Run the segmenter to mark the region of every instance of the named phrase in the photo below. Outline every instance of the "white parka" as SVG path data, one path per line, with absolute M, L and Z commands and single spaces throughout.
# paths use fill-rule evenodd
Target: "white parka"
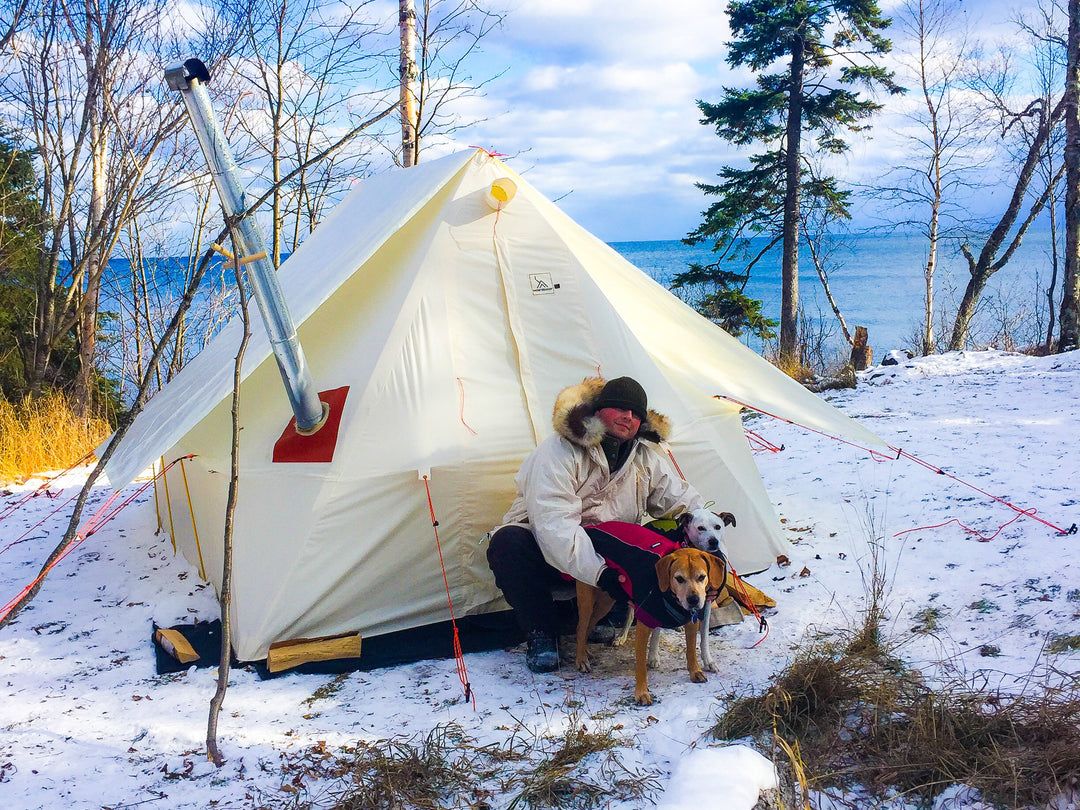
M 638 523 L 648 519 L 674 517 L 683 512 L 704 506 L 700 494 L 679 475 L 659 444 L 671 433 L 667 418 L 650 410 L 642 423 L 628 459 L 614 475 L 609 474 L 608 463 L 600 444 L 606 432 L 603 423 L 594 413 L 594 403 L 606 381 L 593 377 L 558 394 L 552 419 L 556 433 L 541 442 L 523 462 L 515 478 L 517 496 L 502 522 L 530 528 L 548 564 L 582 582 L 596 583 L 605 562 L 596 552 L 583 527 L 610 520 Z

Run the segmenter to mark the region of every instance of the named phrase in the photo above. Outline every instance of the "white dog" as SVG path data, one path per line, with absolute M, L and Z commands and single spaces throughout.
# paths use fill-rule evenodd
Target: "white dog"
M 724 564 L 726 570 L 729 566 L 727 549 L 724 541 L 725 527 L 736 525 L 735 517 L 729 512 L 714 513 L 704 508 L 683 513 L 677 521 L 685 541 L 691 546 L 720 558 Z M 700 664 L 705 671 L 716 672 L 717 668 L 711 657 L 708 638 L 711 603 L 706 603 L 699 630 Z M 652 630 L 647 659 L 649 668 L 657 668 L 659 661 L 659 628 Z M 626 623 L 614 645 L 620 646 L 626 643 L 630 637 L 634 611 L 628 611 Z
M 724 540 L 726 525 L 737 525 L 734 516 L 728 512 L 714 513 L 706 509 L 698 509 L 682 514 L 678 522 L 686 541 L 695 548 L 722 558 L 726 564 L 728 560 L 727 550 Z

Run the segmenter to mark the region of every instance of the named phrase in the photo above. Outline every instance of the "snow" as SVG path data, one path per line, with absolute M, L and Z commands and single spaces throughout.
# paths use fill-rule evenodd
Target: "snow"
M 1080 352 L 1040 358 L 987 350 L 899 361 L 861 374 L 858 389 L 824 394 L 829 401 L 929 467 L 905 458 L 889 461 L 842 442 L 763 417 L 748 418 L 747 426 L 784 451 L 755 456 L 792 545 L 789 564 L 748 578 L 779 601 L 763 641 L 753 620 L 714 631 L 711 647 L 720 670 L 703 685 L 689 683 L 677 631 L 664 637 L 662 668 L 649 676 L 655 705 L 637 708 L 632 699 L 632 653 L 626 649 L 598 648 L 598 666 L 587 676 L 568 667 L 544 677 L 526 671 L 521 648 L 465 656 L 477 708 L 464 700 L 454 661 L 429 661 L 343 677 L 294 674 L 263 682 L 253 671 L 233 670 L 217 737 L 226 762 L 220 769 L 206 761 L 205 740 L 209 702 L 216 688 L 216 669 L 202 668 L 162 677 L 155 674 L 150 626 L 217 617 L 215 595 L 158 532 L 149 491 L 56 566 L 31 606 L 0 632 L 0 798 L 11 808 L 241 808 L 284 795 L 281 762 L 322 744 L 329 752 L 364 741 L 421 738 L 440 725 L 457 724 L 478 746 L 561 733 L 575 723 L 611 729 L 629 743 L 618 751 L 626 768 L 656 773 L 660 808 L 714 807 L 748 810 L 776 777 L 767 758 L 746 744 L 719 743 L 707 733 L 730 696 L 766 686 L 810 631 L 849 625 L 859 619 L 875 544 L 887 575 L 887 634 L 904 641 L 904 658 L 927 675 L 1015 691 L 1046 663 L 1067 675 L 1080 673 L 1080 651 L 1049 656 L 1044 647 L 1056 634 L 1080 635 L 1080 537 L 1055 532 L 1080 520 L 1075 484 L 1080 477 L 1075 441 L 1080 432 Z M 70 505 L 60 508 L 86 475 L 85 469 L 69 474 L 0 522 L 0 594 L 6 602 L 31 581 L 66 527 Z M 934 806 L 956 810 L 983 809 L 977 794 L 957 784 L 944 792 Z M 40 478 L 12 488 L 0 500 L 0 512 L 41 484 Z M 930 608 L 938 611 L 935 634 L 911 632 Z M 112 493 L 103 485 L 94 490 L 86 516 Z M 651 806 L 648 798 L 611 801 L 613 808 Z M 1056 810 L 1077 806 L 1076 796 L 1062 796 Z M 498 809 L 511 799 L 497 792 L 488 800 Z
M 751 808 L 758 800 L 760 791 L 777 787 L 776 774 L 771 761 L 755 751 L 742 745 L 694 750 L 679 761 L 672 773 L 668 789 L 659 803 L 658 810 L 695 810 L 715 806 L 717 797 L 724 796 L 724 807 Z

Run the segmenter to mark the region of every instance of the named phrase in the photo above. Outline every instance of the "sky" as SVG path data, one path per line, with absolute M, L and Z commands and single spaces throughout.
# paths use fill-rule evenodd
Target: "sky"
M 762 691 L 805 642 L 823 631 L 854 627 L 864 606 L 873 538 L 886 574 L 884 634 L 904 660 L 932 682 L 981 684 L 987 694 L 1007 696 L 1080 676 L 1080 651 L 1046 652 L 1054 637 L 1080 635 L 1080 540 L 1054 531 L 1080 521 L 1074 483 L 1080 479 L 1080 456 L 1074 451 L 1080 416 L 1073 404 L 1080 382 L 1080 352 L 1040 358 L 988 350 L 931 356 L 862 371 L 857 389 L 828 393 L 828 402 L 906 452 L 950 473 L 946 477 L 910 460 L 883 461 L 847 444 L 760 416 L 747 425 L 781 451 L 754 454 L 765 485 L 790 544 L 788 565 L 776 565 L 747 579 L 777 600 L 764 636 L 753 619 L 715 629 L 709 639 L 718 668 L 703 685 L 688 682 L 679 630 L 664 632 L 660 666 L 649 675 L 653 706 L 634 705 L 631 649 L 594 646 L 591 674 L 568 668 L 537 676 L 524 669 L 522 646 L 464 656 L 477 704 L 465 702 L 453 660 L 426 661 L 346 676 L 292 674 L 263 682 L 249 669 L 233 669 L 217 732 L 225 763 L 219 770 L 205 758 L 206 719 L 217 676 L 213 665 L 157 676 L 150 636 L 153 621 L 162 626 L 216 618 L 217 605 L 211 589 L 159 531 L 148 491 L 56 565 L 34 602 L 0 633 L 0 794 L 6 807 L 34 810 L 117 808 L 227 810 L 313 799 L 320 808 L 343 783 L 314 776 L 315 766 L 363 742 L 386 747 L 388 739 L 418 747 L 437 730 L 453 726 L 472 747 L 516 745 L 526 760 L 502 762 L 498 775 L 472 785 L 497 810 L 504 810 L 514 796 L 512 779 L 551 755 L 574 728 L 616 735 L 618 766 L 591 754 L 573 776 L 611 787 L 612 775 L 632 771 L 651 777 L 653 789 L 646 798 L 611 797 L 611 810 L 689 810 L 713 807 L 748 810 L 775 777 L 768 756 L 747 740 L 720 743 L 707 733 L 733 695 Z M 88 471 L 84 467 L 57 478 L 45 475 L 0 490 L 0 603 L 27 585 L 63 533 L 71 500 Z M 932 810 L 989 810 L 976 793 L 962 785 L 943 786 Z M 842 796 L 811 795 L 815 809 L 872 806 L 855 787 Z M 1055 802 L 1055 810 L 1080 807 L 1080 787 Z M 87 515 L 112 493 L 101 483 L 91 492 Z M 875 807 L 885 810 L 916 810 L 900 796 Z M 916 632 L 930 609 L 939 625 L 933 633 Z M 1036 514 L 1028 518 L 972 487 Z M 564 661 L 572 654 L 572 638 L 562 642 Z M 132 497 L 145 480 L 122 492 Z
M 608 242 L 681 238 L 695 228 L 709 202 L 693 184 L 712 181 L 721 166 L 739 156 L 700 121 L 696 100 L 719 101 L 724 87 L 750 87 L 754 77 L 746 70 L 733 71 L 725 62 L 729 35 L 723 1 L 688 0 L 664 14 L 654 0 L 505 0 L 505 23 L 482 42 L 482 55 L 472 64 L 475 78 L 500 75 L 486 86 L 483 94 L 459 107 L 463 120 L 479 121 L 454 135 L 456 146 L 480 146 L 509 156 L 513 166 L 587 228 Z M 960 5 L 980 38 L 990 45 L 1011 33 L 1008 22 L 1018 10 L 1035 6 L 1010 0 L 968 1 Z M 872 180 L 886 158 L 901 148 L 889 136 L 900 122 L 886 115 L 874 126 L 875 141 L 862 143 L 857 135 L 849 162 L 852 175 Z M 889 14 L 898 4 L 884 1 L 881 7 Z

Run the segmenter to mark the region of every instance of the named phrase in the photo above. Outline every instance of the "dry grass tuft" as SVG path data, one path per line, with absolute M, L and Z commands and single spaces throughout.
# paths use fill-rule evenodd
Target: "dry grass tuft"
M 771 354 L 766 357 L 773 365 L 811 391 L 818 393 L 831 390 L 848 389 L 855 388 L 857 384 L 854 368 L 846 362 L 819 368 L 799 359 L 787 359 L 777 354 Z
M 613 727 L 590 728 L 576 712 L 572 712 L 565 733 L 555 738 L 530 735 L 519 726 L 504 743 L 479 746 L 455 723 L 436 726 L 425 736 L 401 737 L 361 743 L 332 752 L 322 742 L 301 753 L 283 755 L 281 793 L 257 796 L 256 807 L 298 810 L 391 810 L 466 807 L 482 810 L 496 806 L 511 808 L 589 808 L 614 799 L 648 799 L 660 787 L 655 773 L 630 771 L 620 762 L 615 750 L 630 744 L 617 736 Z
M 659 786 L 655 775 L 647 772 L 637 772 L 626 769 L 614 754 L 616 749 L 629 743 L 617 735 L 614 728 L 604 727 L 591 730 L 573 715 L 564 735 L 541 746 L 541 760 L 522 774 L 523 786 L 508 806 L 508 810 L 519 807 L 539 808 L 582 808 L 593 807 L 611 799 L 641 799 L 654 793 Z M 584 765 L 592 754 L 598 754 L 598 779 L 590 778 Z
M 38 472 L 65 469 L 77 462 L 109 435 L 112 429 L 106 420 L 96 417 L 79 417 L 73 411 L 66 397 L 58 393 L 52 393 L 36 399 L 27 399 L 14 403 L 0 399 L 0 483 L 19 482 Z
M 769 361 L 780 370 L 800 383 L 805 385 L 815 379 L 818 375 L 815 369 L 796 358 L 786 358 L 778 353 L 766 357 Z
M 898 789 L 928 800 L 947 786 L 960 783 L 979 790 L 985 800 L 1008 806 L 1044 805 L 1067 788 L 1080 769 L 1080 689 L 1043 688 L 1012 696 L 980 692 L 962 681 L 937 690 L 863 636 L 852 643 L 819 642 L 801 653 L 763 694 L 737 699 L 714 727 L 715 736 L 730 739 L 753 736 L 764 744 L 782 738 L 780 748 L 790 751 L 797 740 L 802 780 L 818 790 L 861 786 L 882 798 Z
M 469 740 L 460 728 L 452 725 L 436 726 L 418 745 L 406 740 L 395 739 L 360 745 L 355 749 L 355 757 L 348 765 L 352 786 L 333 810 L 394 810 L 404 805 L 425 808 L 440 807 L 440 798 L 447 793 L 460 791 L 468 787 L 474 779 L 474 763 L 469 761 L 466 744 Z
M 282 754 L 282 784 L 277 795 L 257 796 L 256 807 L 301 810 L 324 807 L 328 810 L 398 810 L 402 808 L 442 808 L 446 797 L 465 793 L 471 800 L 464 806 L 483 806 L 483 792 L 478 783 L 489 774 L 492 758 L 482 749 L 477 749 L 459 726 L 453 723 L 435 726 L 426 736 L 411 738 L 398 737 L 344 747 L 332 753 L 322 741 L 298 754 Z

